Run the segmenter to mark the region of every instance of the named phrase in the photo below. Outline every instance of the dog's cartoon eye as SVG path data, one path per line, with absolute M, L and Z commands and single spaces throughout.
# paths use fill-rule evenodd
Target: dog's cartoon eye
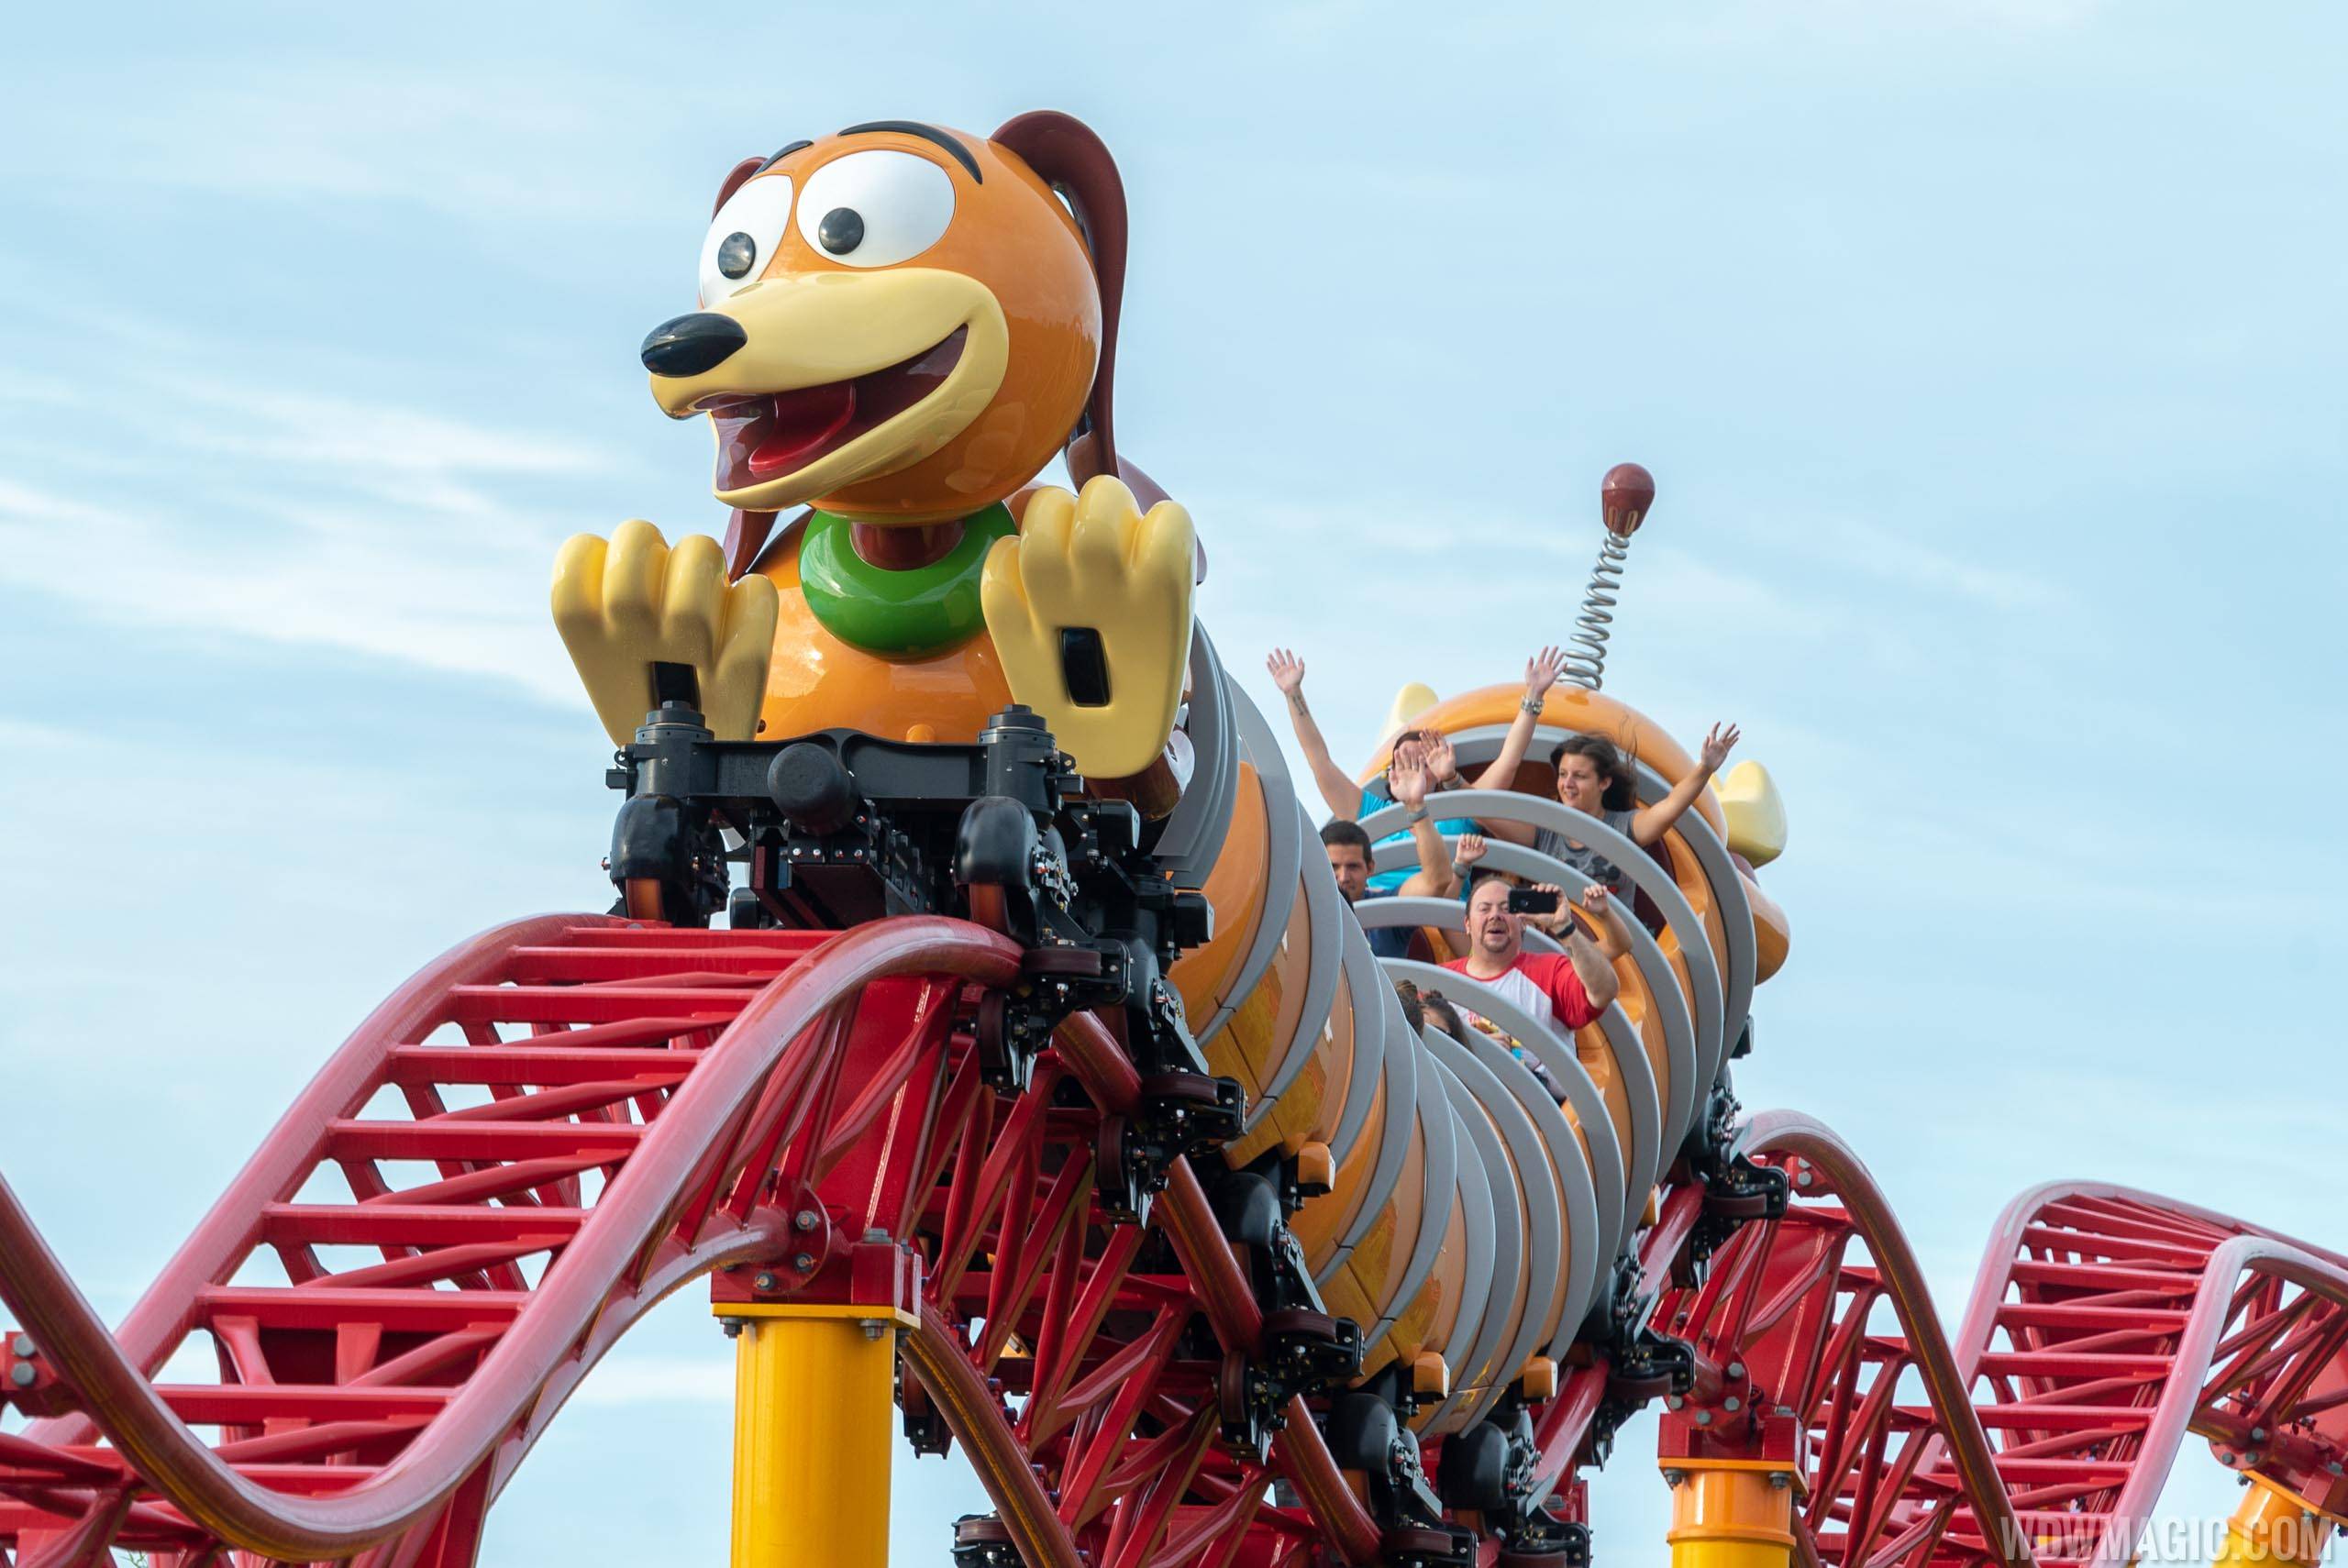
M 804 240 L 828 258 L 857 267 L 880 267 L 905 260 L 928 248 L 945 234 L 954 214 L 955 195 L 951 179 L 940 165 L 913 154 L 891 150 L 870 150 L 839 157 L 810 174 L 799 205 L 798 228 Z
M 824 249 L 835 255 L 844 255 L 856 249 L 865 237 L 861 215 L 852 208 L 839 206 L 827 213 L 818 226 L 818 241 Z
M 792 202 L 792 183 L 788 176 L 770 175 L 750 179 L 724 204 L 714 217 L 702 248 L 699 270 L 700 301 L 707 306 L 739 292 L 756 278 L 770 260 L 785 230 Z

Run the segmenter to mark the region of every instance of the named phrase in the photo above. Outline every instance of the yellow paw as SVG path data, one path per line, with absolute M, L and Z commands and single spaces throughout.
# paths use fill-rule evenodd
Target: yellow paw
M 1391 705 L 1383 734 L 1391 735 L 1406 728 L 1422 713 L 1437 703 L 1438 697 L 1432 688 L 1421 682 L 1412 681 L 1399 689 Z
M 577 535 L 560 547 L 550 591 L 553 618 L 600 717 L 615 745 L 626 745 L 655 704 L 652 668 L 657 662 L 687 665 L 694 669 L 705 723 L 719 739 L 748 739 L 754 733 L 766 684 L 779 608 L 774 584 L 756 574 L 728 587 L 719 543 L 704 536 L 688 536 L 670 549 L 658 529 L 644 521 L 627 521 L 615 529 L 609 542 L 593 535 Z
M 1746 759 L 1712 781 L 1726 822 L 1728 847 L 1757 867 L 1776 859 L 1786 847 L 1788 826 L 1783 804 L 1771 776 L 1758 761 Z
M 1194 540 L 1191 521 L 1182 506 L 1163 501 L 1143 515 L 1130 489 L 1112 476 L 1090 480 L 1078 496 L 1055 487 L 1041 489 L 1029 500 L 1018 537 L 998 540 L 986 559 L 980 586 L 983 613 L 1014 699 L 1039 712 L 1082 773 L 1106 778 L 1140 773 L 1157 757 L 1171 733 L 1182 690 L 1191 642 Z

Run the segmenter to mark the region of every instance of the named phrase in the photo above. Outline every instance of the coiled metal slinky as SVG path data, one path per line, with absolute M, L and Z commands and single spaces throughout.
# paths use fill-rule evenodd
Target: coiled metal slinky
M 1636 463 L 1621 463 L 1607 471 L 1600 488 L 1605 532 L 1573 632 L 1567 636 L 1561 679 L 1593 691 L 1601 689 L 1609 639 L 1630 539 L 1653 506 L 1656 484 L 1649 471 Z

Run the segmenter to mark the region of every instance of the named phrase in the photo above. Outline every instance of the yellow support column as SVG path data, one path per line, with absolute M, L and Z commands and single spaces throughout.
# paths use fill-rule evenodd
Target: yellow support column
M 738 1326 L 731 1562 L 734 1568 L 887 1568 L 891 1473 L 894 1438 L 893 1371 L 897 1331 L 917 1326 L 911 1313 L 892 1309 L 830 1303 L 727 1303 L 716 1307 L 717 1315 Z
M 1795 1480 L 1792 1466 L 1775 1462 L 1672 1458 L 1664 1463 L 1665 1476 L 1673 1487 L 1673 1522 L 1667 1538 L 1671 1549 L 1671 1568 L 1788 1568 L 1793 1558 L 1794 1538 L 1791 1529 Z
M 2334 1525 L 2315 1507 L 2263 1475 L 2250 1472 L 2243 1500 L 2228 1524 L 2223 1546 L 2213 1562 L 2213 1568 L 2303 1568 L 2319 1562 Z

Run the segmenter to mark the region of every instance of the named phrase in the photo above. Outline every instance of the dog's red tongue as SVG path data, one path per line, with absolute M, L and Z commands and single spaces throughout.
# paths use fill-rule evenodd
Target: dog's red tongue
M 762 479 L 792 469 L 844 429 L 855 413 L 856 401 L 853 382 L 843 381 L 774 394 L 764 437 L 748 456 L 748 464 L 752 475 Z

